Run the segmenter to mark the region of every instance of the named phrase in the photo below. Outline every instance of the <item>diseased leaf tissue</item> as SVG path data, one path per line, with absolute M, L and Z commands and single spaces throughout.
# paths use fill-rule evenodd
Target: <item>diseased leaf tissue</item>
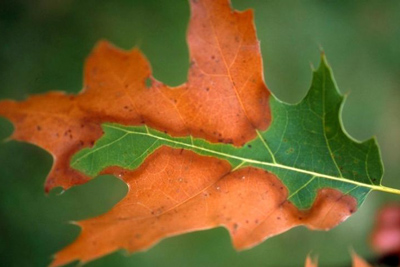
M 46 192 L 57 186 L 66 188 L 84 183 L 102 173 L 112 174 L 124 180 L 130 188 L 127 196 L 105 215 L 79 222 L 82 231 L 77 240 L 56 255 L 52 265 L 59 266 L 75 260 L 86 262 L 121 248 L 134 252 L 147 249 L 163 238 L 181 233 L 220 226 L 228 228 L 236 249 L 249 248 L 272 236 L 299 225 L 304 225 L 311 229 L 330 229 L 350 216 L 362 203 L 370 190 L 400 192 L 380 185 L 383 171 L 378 147 L 374 139 L 359 143 L 349 138 L 341 127 L 340 113 L 343 97 L 339 93 L 326 59 L 322 55 L 320 67 L 315 70 L 311 87 L 306 97 L 296 105 L 285 104 L 271 95 L 264 83 L 259 45 L 254 28 L 252 11 L 238 12 L 232 10 L 228 0 L 198 0 L 190 2 L 191 15 L 188 33 L 188 42 L 190 53 L 190 68 L 187 83 L 172 89 L 153 78 L 149 64 L 141 52 L 136 49 L 126 52 L 115 48 L 104 41 L 99 43 L 86 62 L 84 88 L 80 94 L 72 95 L 56 92 L 33 96 L 22 102 L 6 100 L 0 102 L 0 114 L 13 122 L 15 130 L 11 138 L 39 145 L 53 155 L 54 163 L 45 184 Z M 147 79 L 151 79 L 151 86 L 146 86 Z

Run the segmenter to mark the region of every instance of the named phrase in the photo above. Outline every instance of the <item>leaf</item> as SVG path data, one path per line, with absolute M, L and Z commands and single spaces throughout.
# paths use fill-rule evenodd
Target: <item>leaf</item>
M 74 185 L 85 183 L 90 178 L 69 167 L 71 156 L 84 147 L 90 147 L 102 134 L 100 124 L 104 122 L 114 122 L 126 125 L 137 125 L 144 124 L 177 136 L 191 135 L 215 142 L 225 142 L 241 145 L 256 136 L 255 129 L 265 129 L 271 121 L 268 100 L 270 94 L 263 81 L 262 66 L 259 44 L 254 29 L 252 11 L 232 13 L 227 0 L 213 0 L 191 1 L 192 14 L 188 34 L 188 41 L 190 53 L 190 68 L 187 83 L 175 88 L 171 88 L 154 79 L 148 62 L 138 49 L 127 52 L 120 51 L 104 41 L 99 43 L 86 62 L 83 91 L 77 96 L 56 92 L 31 97 L 20 103 L 9 100 L 0 102 L 0 114 L 13 122 L 15 129 L 11 139 L 29 142 L 45 149 L 53 155 L 54 163 L 45 185 L 46 193 L 55 187 L 60 186 L 66 189 Z M 147 81 L 151 81 L 151 86 L 147 88 Z
M 32 97 L 23 102 L 0 101 L 0 114 L 12 120 L 16 128 L 12 139 L 35 143 L 53 154 L 55 161 L 46 183 L 46 192 L 57 185 L 65 188 L 85 182 L 99 174 L 112 174 L 124 180 L 129 186 L 128 195 L 109 212 L 101 216 L 77 223 L 82 227 L 82 232 L 76 241 L 56 255 L 52 266 L 62 265 L 74 260 L 86 262 L 123 247 L 131 252 L 145 250 L 164 238 L 178 234 L 220 226 L 228 228 L 236 249 L 249 248 L 272 236 L 302 224 L 311 229 L 329 230 L 351 215 L 362 203 L 370 190 L 377 190 L 400 193 L 398 190 L 381 186 L 382 166 L 378 148 L 374 139 L 361 143 L 352 140 L 342 129 L 339 115 L 343 99 L 338 90 L 324 56 L 319 69 L 315 71 L 311 89 L 303 101 L 296 105 L 285 104 L 269 94 L 263 81 L 261 58 L 250 11 L 242 12 L 232 11 L 227 0 L 192 0 L 188 40 L 191 64 L 187 83 L 172 89 L 151 77 L 149 64 L 139 51 L 121 52 L 103 41 L 96 47 L 86 64 L 84 90 L 76 96 L 54 93 Z

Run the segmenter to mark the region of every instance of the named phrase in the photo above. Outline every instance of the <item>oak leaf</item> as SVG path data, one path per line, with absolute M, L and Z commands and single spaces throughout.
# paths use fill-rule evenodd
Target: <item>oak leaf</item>
M 361 143 L 351 140 L 342 128 L 339 114 L 343 99 L 338 90 L 324 55 L 319 68 L 315 71 L 311 88 L 304 100 L 295 105 L 286 104 L 271 96 L 263 80 L 260 50 L 253 23 L 252 11 L 238 12 L 232 10 L 227 0 L 192 0 L 188 40 L 190 55 L 190 66 L 187 84 L 171 88 L 154 79 L 147 61 L 137 48 L 127 52 L 120 51 L 103 41 L 98 44 L 86 63 L 84 88 L 80 94 L 72 95 L 56 92 L 31 97 L 24 102 L 0 101 L 0 114 L 10 119 L 16 125 L 12 139 L 33 143 L 49 151 L 54 156 L 54 164 L 45 184 L 46 192 L 59 185 L 65 189 L 85 182 L 99 174 L 113 174 L 127 183 L 129 190 L 127 196 L 110 211 L 104 215 L 77 223 L 83 229 L 78 239 L 55 256 L 53 267 L 75 260 L 86 262 L 121 248 L 133 251 L 145 250 L 163 238 L 191 231 L 223 226 L 229 230 L 234 246 L 238 249 L 249 248 L 272 236 L 299 225 L 304 225 L 311 229 L 328 230 L 350 216 L 362 203 L 370 190 L 397 191 L 380 185 L 382 173 L 379 149 L 374 139 Z

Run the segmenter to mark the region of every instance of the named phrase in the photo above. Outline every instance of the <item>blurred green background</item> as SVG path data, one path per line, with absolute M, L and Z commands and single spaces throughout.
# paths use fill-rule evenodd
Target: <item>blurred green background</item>
M 253 8 L 264 61 L 266 83 L 275 95 L 288 102 L 297 102 L 305 95 L 311 80 L 311 65 L 318 66 L 320 46 L 325 50 L 341 91 L 350 94 L 343 111 L 345 127 L 352 136 L 360 140 L 376 135 L 382 150 L 382 155 L 386 169 L 384 185 L 400 188 L 400 1 L 279 1 L 233 0 L 233 6 L 240 10 Z M 152 64 L 155 77 L 169 85 L 177 85 L 185 81 L 188 68 L 188 55 L 185 35 L 189 14 L 187 0 L 162 1 L 150 0 L 79 1 L 75 0 L 1 0 L 0 5 L 0 99 L 9 98 L 22 100 L 29 95 L 55 90 L 79 92 L 82 87 L 83 62 L 97 41 L 104 38 L 125 49 L 136 46 L 142 49 Z M 54 190 L 47 197 L 43 191 L 43 184 L 52 162 L 50 155 L 38 148 L 28 144 L 13 141 L 0 143 L 0 266 L 45 266 L 49 263 L 53 254 L 74 240 L 80 230 L 67 222 L 103 214 L 123 197 L 128 188 L 116 178 L 103 176 L 84 185 L 62 192 Z M 372 192 L 360 211 L 331 232 L 312 232 L 300 227 L 268 240 L 248 251 L 237 252 L 232 248 L 228 233 L 222 228 L 188 234 L 164 240 L 147 252 L 128 255 L 122 250 L 90 263 L 86 266 L 302 266 L 308 252 L 319 255 L 321 266 L 350 266 L 349 248 L 353 248 L 365 258 L 373 258 L 373 253 L 368 246 L 368 238 L 376 212 L 382 204 L 393 201 L 400 201 L 400 196 Z M 11 134 L 13 128 L 9 122 L 0 117 L 0 140 L 4 139 Z

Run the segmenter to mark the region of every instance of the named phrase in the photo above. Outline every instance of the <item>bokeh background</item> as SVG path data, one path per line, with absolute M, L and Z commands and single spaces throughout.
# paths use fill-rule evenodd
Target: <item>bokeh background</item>
M 279 1 L 233 0 L 233 6 L 240 10 L 251 8 L 255 9 L 255 20 L 263 54 L 265 80 L 271 91 L 282 100 L 293 103 L 298 101 L 305 95 L 311 80 L 311 65 L 318 66 L 320 46 L 326 52 L 341 91 L 350 94 L 343 110 L 344 125 L 349 133 L 361 141 L 375 134 L 381 147 L 385 170 L 384 185 L 400 188 L 400 1 Z M 82 87 L 83 65 L 85 59 L 98 40 L 105 38 L 121 48 L 128 49 L 137 46 L 144 52 L 152 64 L 155 77 L 169 85 L 178 85 L 185 81 L 188 68 L 188 54 L 185 36 L 189 14 L 187 0 L 162 1 L 150 0 L 79 1 L 75 0 L 1 0 L 0 5 L 0 99 L 9 98 L 22 100 L 29 95 L 55 90 L 78 93 Z M 84 185 L 62 192 L 56 189 L 46 196 L 43 190 L 43 183 L 52 163 L 50 155 L 38 148 L 28 144 L 13 141 L 0 143 L 0 266 L 45 266 L 49 263 L 53 254 L 74 240 L 79 232 L 79 228 L 68 223 L 104 213 L 123 197 L 128 188 L 116 178 L 108 176 L 99 177 Z M 308 252 L 318 254 L 321 266 L 350 266 L 349 248 L 353 248 L 366 259 L 375 257 L 367 244 L 376 211 L 386 202 L 400 201 L 400 196 L 373 192 L 357 213 L 340 226 L 329 232 L 313 232 L 301 227 L 268 240 L 248 251 L 237 252 L 232 248 L 228 233 L 222 228 L 188 234 L 164 240 L 147 252 L 128 255 L 122 250 L 90 263 L 86 266 L 302 266 Z M 0 140 L 4 139 L 11 134 L 13 127 L 7 120 L 0 118 Z

